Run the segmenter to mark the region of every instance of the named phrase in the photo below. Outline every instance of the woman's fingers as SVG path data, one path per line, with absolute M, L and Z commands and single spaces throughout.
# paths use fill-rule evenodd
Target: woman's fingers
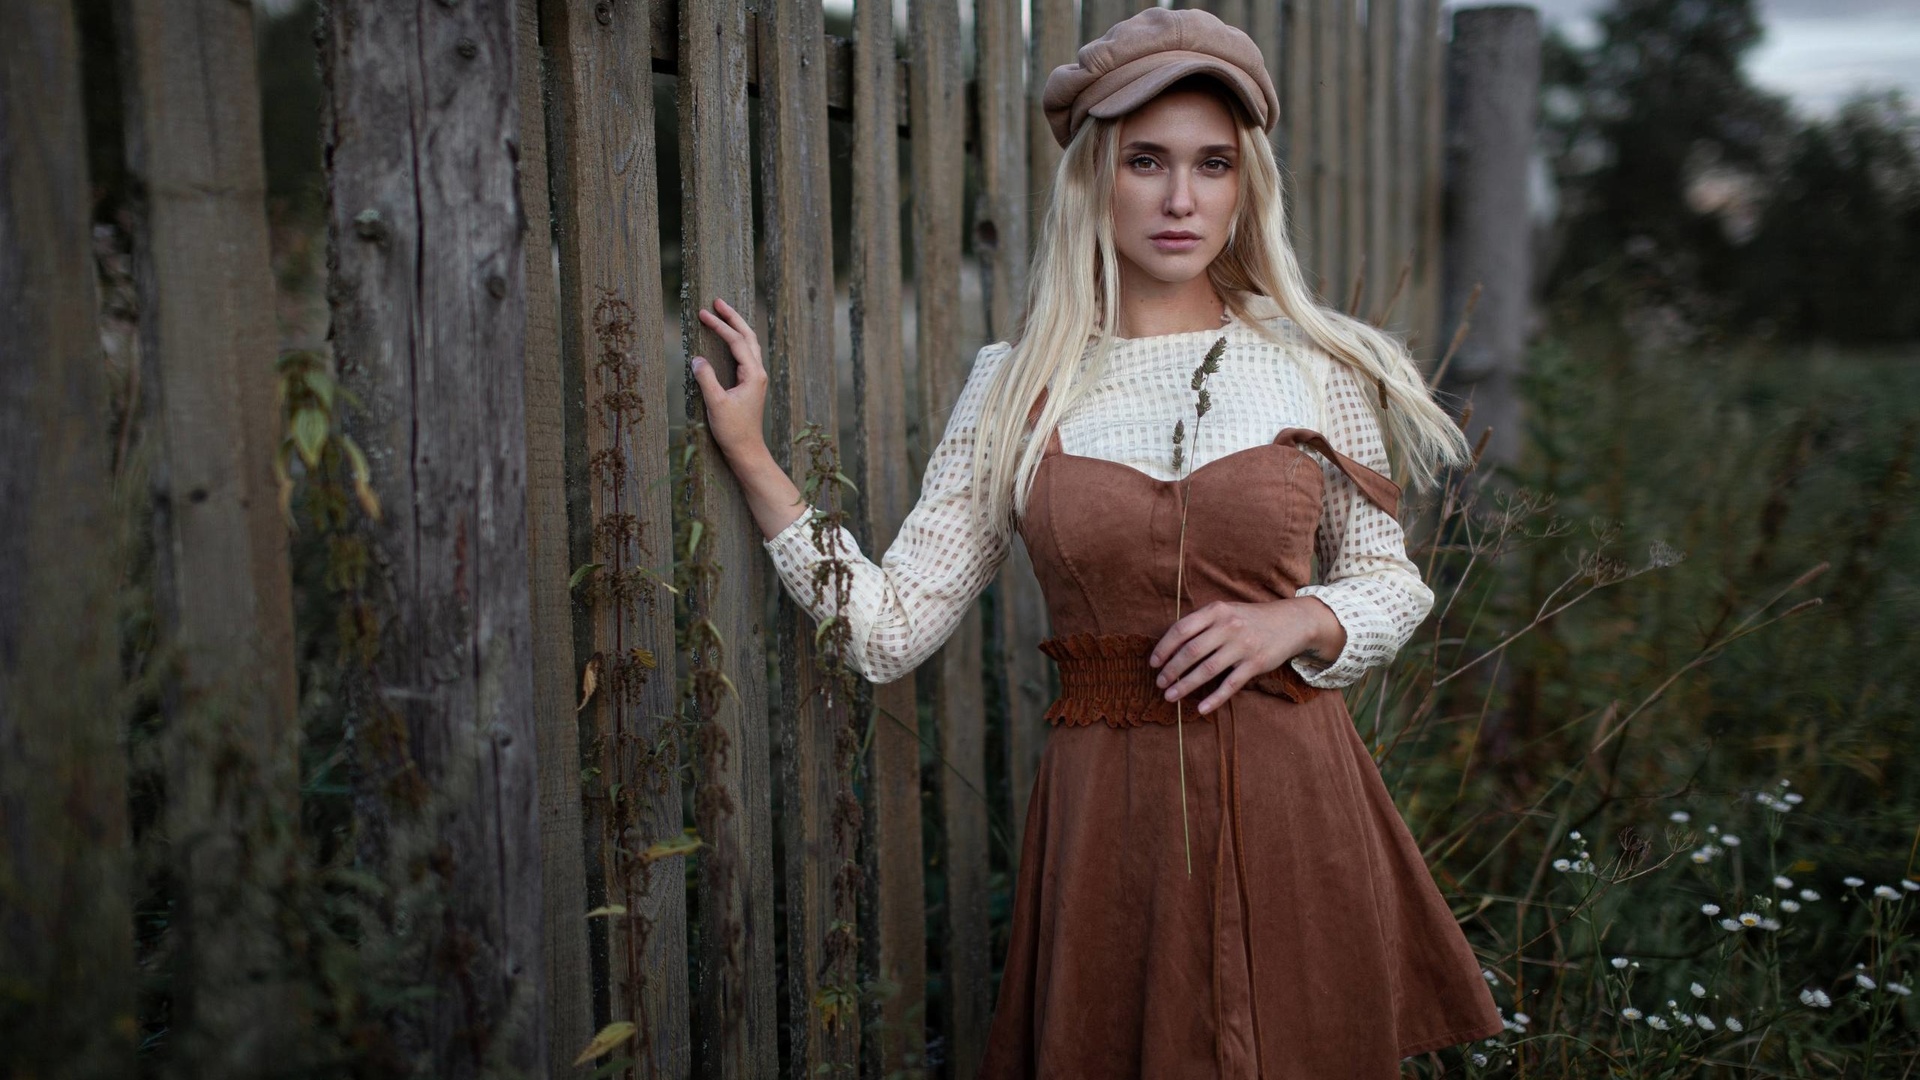
M 723 299 L 715 298 L 712 311 L 700 309 L 701 318 L 728 344 L 738 362 L 760 372 L 764 371 L 757 335 L 745 317 Z
M 1164 687 L 1166 700 L 1177 700 L 1211 679 L 1221 671 L 1240 660 L 1240 649 L 1231 637 L 1215 624 L 1198 633 L 1179 649 L 1163 668 L 1158 682 Z

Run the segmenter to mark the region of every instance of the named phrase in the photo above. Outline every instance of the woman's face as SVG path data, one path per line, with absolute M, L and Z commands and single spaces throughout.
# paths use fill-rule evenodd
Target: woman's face
M 1170 284 L 1183 282 L 1201 274 L 1224 248 L 1239 198 L 1238 132 L 1228 106 L 1215 96 L 1202 90 L 1182 89 L 1163 93 L 1121 118 L 1118 159 L 1112 201 L 1115 242 L 1123 271 L 1141 273 Z

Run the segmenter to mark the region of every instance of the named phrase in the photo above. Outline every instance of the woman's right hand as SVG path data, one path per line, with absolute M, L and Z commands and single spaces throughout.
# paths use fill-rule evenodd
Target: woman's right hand
M 761 428 L 768 381 L 756 333 L 745 318 L 723 299 L 715 298 L 712 311 L 702 307 L 697 312 L 703 323 L 726 343 L 736 362 L 736 383 L 730 390 L 721 386 L 712 365 L 702 356 L 692 356 L 689 362 L 704 399 L 709 431 L 730 462 L 742 462 L 767 453 Z

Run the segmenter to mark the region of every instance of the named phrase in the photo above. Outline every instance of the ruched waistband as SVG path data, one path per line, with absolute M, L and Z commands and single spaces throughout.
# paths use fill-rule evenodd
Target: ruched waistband
M 1174 724 L 1178 718 L 1174 702 L 1167 701 L 1155 683 L 1158 672 L 1148 661 L 1157 638 L 1142 634 L 1100 634 L 1081 632 L 1043 640 L 1037 647 L 1057 664 L 1061 678 L 1061 693 L 1047 709 L 1045 719 L 1054 724 L 1086 725 L 1102 720 L 1112 727 L 1132 727 L 1147 723 Z M 1303 680 L 1289 663 L 1257 676 L 1239 691 L 1266 693 L 1296 702 L 1305 702 L 1321 692 Z M 1192 705 L 1180 711 L 1187 720 L 1212 720 L 1212 716 L 1199 714 L 1195 707 L 1218 687 L 1220 676 L 1191 691 L 1184 700 Z

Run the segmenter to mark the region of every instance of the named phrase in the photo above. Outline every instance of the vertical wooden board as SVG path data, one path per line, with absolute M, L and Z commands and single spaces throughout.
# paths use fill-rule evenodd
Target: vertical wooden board
M 959 346 L 961 325 L 959 299 L 963 183 L 964 93 L 960 65 L 959 14 L 955 0 L 913 0 L 910 11 L 912 49 L 909 93 L 917 319 L 923 432 L 928 447 L 937 446 L 943 422 L 966 379 Z M 974 604 L 928 666 L 938 688 L 933 716 L 944 764 L 939 785 L 946 849 L 942 854 L 947 876 L 947 915 L 949 1076 L 973 1077 L 981 1059 L 992 1002 L 988 899 L 988 816 L 984 801 L 984 698 L 981 685 L 982 631 L 979 607 Z
M 1044 217 L 1053 181 L 1063 150 L 1055 140 L 1042 105 L 1046 81 L 1056 67 L 1076 62 L 1079 27 L 1073 0 L 1032 0 L 1031 47 L 1028 84 L 1029 170 L 1030 211 L 1029 216 L 1029 236 L 1037 239 Z
M 1410 273 L 1395 309 L 1392 326 L 1403 333 L 1414 325 L 1414 283 L 1411 272 L 1418 254 L 1415 227 L 1417 194 L 1420 187 L 1419 124 L 1425 102 L 1419 78 L 1421 54 L 1420 32 L 1425 4 L 1420 0 L 1396 0 L 1397 19 L 1395 47 L 1392 154 L 1396 165 L 1392 175 L 1390 198 L 1392 205 L 1390 249 L 1395 266 L 1396 281 L 1403 267 Z
M 896 118 L 901 108 L 891 0 L 858 0 L 855 10 L 852 145 L 850 326 L 854 395 L 858 413 L 854 454 L 862 493 L 854 530 L 865 551 L 876 558 L 890 545 L 914 500 L 906 449 L 906 382 L 903 362 L 899 161 Z M 918 1065 L 924 1046 L 926 963 L 918 721 L 913 678 L 872 686 L 865 833 L 868 907 L 874 918 L 863 930 L 863 967 L 892 992 L 879 1002 L 863 1051 L 862 1076 L 886 1077 Z
M 712 808 L 698 820 L 707 845 L 699 897 L 700 947 L 696 1011 L 696 1076 L 732 1079 L 773 1077 L 778 1071 L 767 684 L 763 636 L 769 572 L 760 534 L 716 444 L 707 436 L 694 447 L 695 466 L 706 478 L 686 509 L 704 524 L 704 553 L 722 572 L 690 597 L 693 619 L 708 618 L 717 632 L 722 667 L 734 690 L 721 698 L 710 720 L 729 743 L 722 768 L 697 762 L 697 775 L 714 790 L 697 794 L 696 804 L 710 807 L 720 793 L 732 802 L 730 810 Z M 751 321 L 754 311 L 747 98 L 748 40 L 744 6 L 725 0 L 685 0 L 679 5 L 678 52 L 682 211 L 682 330 L 688 353 L 707 357 L 723 385 L 733 384 L 735 364 L 726 344 L 696 319 L 695 310 L 723 297 Z M 684 381 L 688 408 L 697 413 L 702 399 L 689 371 Z
M 156 612 L 164 639 L 179 655 L 178 678 L 165 696 L 166 827 L 176 887 L 172 1052 L 209 1078 L 258 1076 L 285 1050 L 294 1002 L 276 902 L 279 863 L 286 855 L 280 826 L 298 807 L 298 729 L 287 525 L 278 507 L 273 462 L 280 440 L 274 361 L 277 334 L 268 244 L 252 8 L 217 0 L 129 0 L 117 6 L 117 31 L 129 61 L 123 74 L 129 170 L 145 203 L 139 240 L 143 387 L 158 454 L 153 480 Z
M 1420 178 L 1416 199 L 1415 217 L 1419 250 L 1416 266 L 1412 332 L 1416 345 L 1423 346 L 1431 361 L 1436 364 L 1446 343 L 1439 340 L 1442 319 L 1439 307 L 1442 269 L 1444 264 L 1442 206 L 1444 187 L 1445 41 L 1442 35 L 1442 0 L 1416 0 L 1423 11 L 1417 48 L 1421 56 L 1419 79 L 1424 94 L 1417 171 Z
M 406 898 L 419 948 L 400 953 L 390 974 L 433 994 L 397 1006 L 389 1024 L 399 1049 L 438 1077 L 463 1078 L 512 1070 L 546 1076 L 541 892 L 525 505 L 524 260 L 514 158 L 519 125 L 514 79 L 514 10 L 511 0 L 477 0 L 399 12 L 382 0 L 340 0 L 327 8 L 323 36 L 334 340 L 346 382 L 366 405 L 353 430 L 369 456 L 384 517 L 366 536 L 382 581 L 374 601 L 383 624 L 378 658 L 348 688 L 358 716 L 356 778 L 367 857 L 397 880 L 414 866 L 432 870 Z
M 1330 305 L 1338 305 L 1344 273 L 1344 239 L 1342 234 L 1345 168 L 1345 136 L 1342 21 L 1339 13 L 1350 0 L 1314 0 L 1314 87 L 1317 160 L 1313 184 L 1315 221 L 1312 247 L 1314 251 L 1313 270 L 1322 300 Z
M 1366 176 L 1368 118 L 1367 114 L 1365 26 L 1359 15 L 1358 0 L 1346 0 L 1341 4 L 1344 91 L 1342 103 L 1346 175 L 1343 185 L 1343 274 L 1336 296 L 1342 311 L 1351 307 L 1357 283 L 1363 283 L 1366 272 L 1366 202 L 1368 186 Z
M 1149 5 L 1148 0 L 1081 0 L 1081 44 L 1102 37 L 1111 26 Z
M 1367 296 L 1362 313 L 1377 312 L 1383 317 L 1400 261 L 1392 249 L 1391 216 L 1392 177 L 1397 174 L 1393 140 L 1394 48 L 1400 0 L 1368 0 L 1367 41 L 1367 135 L 1366 204 Z
M 1284 0 L 1284 46 L 1286 57 L 1283 106 L 1287 131 L 1286 180 L 1292 201 L 1287 208 L 1291 216 L 1290 237 L 1300 256 L 1300 263 L 1310 282 L 1316 273 L 1319 248 L 1315 236 L 1319 198 L 1315 181 L 1320 165 L 1315 123 L 1317 116 L 1313 61 L 1315 50 L 1315 13 L 1317 0 Z
M 1020 0 L 978 0 L 975 6 L 983 186 L 975 215 L 974 249 L 985 261 L 987 336 L 998 341 L 1011 340 L 1027 300 L 1027 275 L 1030 263 L 1027 104 Z M 1044 721 L 1049 668 L 1037 645 L 1046 635 L 1047 607 L 1023 544 L 1016 535 L 1011 554 L 998 575 L 998 638 L 1006 704 L 1005 750 L 1011 797 L 1012 861 L 1017 861 L 1027 799 L 1045 738 Z
M 107 400 L 89 232 L 90 198 L 78 60 L 71 4 L 58 0 L 25 0 L 0 5 L 0 503 L 11 520 L 0 532 L 0 821 L 0 966 L 12 988 L 0 1021 L 0 1074 L 110 1079 L 133 1072 L 136 1028 L 128 870 L 125 765 L 120 728 L 114 513 L 109 503 Z
M 635 1047 L 642 1074 L 684 1078 L 692 1069 L 690 1005 L 686 995 L 688 922 L 681 858 L 648 864 L 635 854 L 680 833 L 683 813 L 680 775 L 666 718 L 677 712 L 673 600 L 662 584 L 673 580 L 673 525 L 668 392 L 681 358 L 664 354 L 655 111 L 650 60 L 655 34 L 654 5 L 642 0 L 606 4 L 543 3 L 544 37 L 552 54 L 553 202 L 559 237 L 561 326 L 566 384 L 577 387 L 580 428 L 569 442 L 584 459 L 570 463 L 569 473 L 584 478 L 585 493 L 574 498 L 575 532 L 592 538 L 583 561 L 602 565 L 577 593 L 587 610 L 588 657 L 576 659 L 576 670 L 591 663 L 601 687 L 582 711 L 595 735 L 587 750 L 593 778 L 585 792 L 588 842 L 604 902 L 627 910 L 607 923 L 606 980 L 610 1021 L 633 1021 L 641 1030 Z
M 851 803 L 853 760 L 842 761 L 837 742 L 856 715 L 832 676 L 818 671 L 813 619 L 782 590 L 778 590 L 777 635 L 782 691 L 778 706 L 786 896 L 789 1075 L 796 1080 L 857 1072 L 859 1060 L 859 1009 L 841 1013 L 840 1004 L 858 998 L 857 891 L 842 875 L 857 857 L 858 823 L 840 813 L 842 789 Z M 773 4 L 760 8 L 757 29 L 762 129 L 766 275 L 769 297 L 765 346 L 774 455 L 803 486 L 810 456 L 792 442 L 812 422 L 830 439 L 838 438 L 833 332 L 833 275 L 826 87 L 827 57 L 823 13 L 818 4 Z M 829 477 L 815 504 L 843 494 Z
M 591 991 L 593 979 L 584 913 L 588 909 L 581 797 L 581 769 L 574 692 L 576 673 L 573 645 L 565 450 L 566 420 L 557 283 L 552 260 L 553 227 L 544 93 L 546 60 L 539 40 L 539 0 L 516 0 L 516 82 L 520 123 L 518 175 L 527 232 L 523 238 L 527 297 L 525 364 L 527 448 L 528 540 L 534 718 L 537 744 L 549 1062 L 555 1075 L 568 1075 L 570 1064 L 595 1033 Z

